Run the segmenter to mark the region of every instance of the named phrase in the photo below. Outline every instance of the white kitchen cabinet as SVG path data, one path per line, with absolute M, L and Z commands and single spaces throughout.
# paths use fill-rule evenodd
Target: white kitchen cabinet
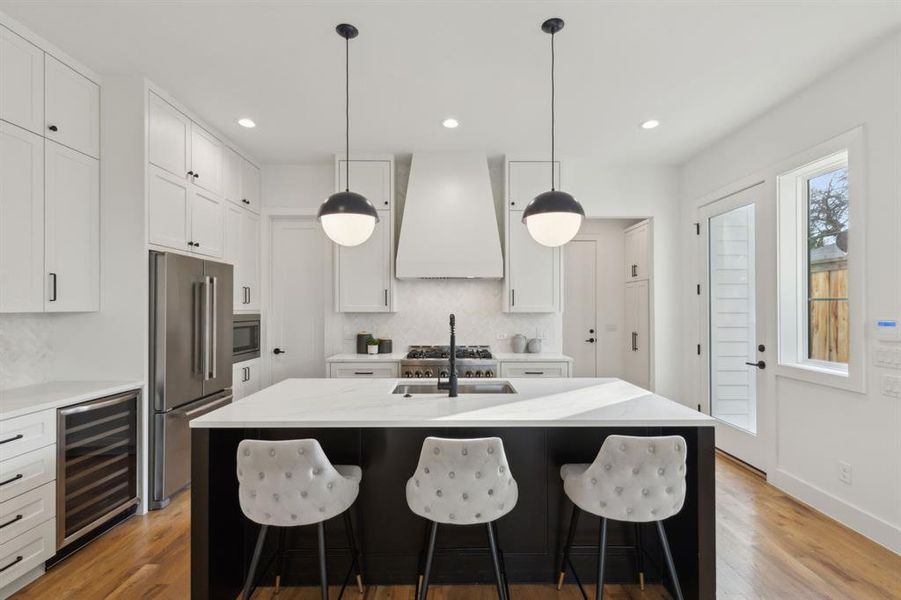
M 530 361 L 505 361 L 500 363 L 500 376 L 511 378 L 530 378 L 534 377 L 547 378 L 560 378 L 569 377 L 569 363 L 566 361 L 544 361 L 540 362 Z
M 225 210 L 224 203 L 219 196 L 197 186 L 189 186 L 189 208 L 190 242 L 194 253 L 212 257 L 223 257 L 225 244 Z
M 99 311 L 100 275 L 100 251 L 99 242 L 100 214 L 99 161 L 72 149 L 48 140 L 45 144 L 45 268 L 48 278 L 48 288 L 44 307 L 47 312 Z
M 241 183 L 242 172 L 244 159 L 235 151 L 231 147 L 224 146 L 222 157 L 222 195 L 224 199 L 239 206 L 247 206 L 243 201 Z
M 97 84 L 51 56 L 45 54 L 45 105 L 46 137 L 71 148 L 95 158 L 99 157 L 100 90 Z
M 241 158 L 241 199 L 243 204 L 250 210 L 259 214 L 260 208 L 260 195 L 261 181 L 260 170 L 254 165 L 245 159 Z
M 643 221 L 626 229 L 624 233 L 625 282 L 647 280 L 650 276 L 650 226 L 648 221 Z
M 549 248 L 535 242 L 522 222 L 522 211 L 534 196 L 550 189 L 550 172 L 549 161 L 507 161 L 507 207 L 505 211 L 505 237 L 506 241 L 505 268 L 506 277 L 504 281 L 505 295 L 503 306 L 504 312 L 535 313 L 545 313 L 560 312 L 562 304 L 562 290 L 563 254 L 560 248 Z M 560 165 L 556 163 L 558 182 Z
M 189 183 L 183 175 L 174 174 L 163 168 L 152 165 L 148 168 L 148 202 L 149 206 L 148 229 L 150 243 L 175 249 L 188 251 L 194 248 L 188 245 L 190 238 Z
M 366 362 L 331 362 L 328 366 L 330 378 L 397 378 L 399 375 L 399 363 L 395 361 L 370 361 Z
M 233 364 L 233 400 L 238 401 L 245 397 L 262 390 L 261 375 L 261 362 L 259 358 L 256 358 Z
M 190 164 L 191 120 L 163 99 L 151 92 L 148 101 L 148 150 L 150 163 L 170 173 L 187 181 Z
M 192 122 L 191 129 L 191 143 L 190 147 L 191 165 L 190 174 L 193 179 L 194 184 L 214 194 L 221 194 L 222 180 L 223 144 L 216 138 L 197 124 Z
M 649 282 L 645 280 L 625 284 L 625 308 L 626 312 L 625 327 L 626 340 L 624 367 L 624 379 L 642 388 L 649 389 L 650 385 L 650 345 Z
M 0 119 L 4 120 L 44 136 L 45 129 L 44 116 L 44 51 L 6 28 L 0 25 Z
M 234 265 L 234 282 L 233 307 L 234 311 L 259 311 L 260 307 L 259 297 L 260 267 L 259 245 L 260 241 L 260 221 L 258 216 L 243 208 L 228 204 L 226 208 L 226 260 Z
M 392 205 L 394 168 L 393 158 L 366 160 L 353 160 L 351 166 L 351 190 L 362 194 L 368 198 L 378 210 L 379 219 L 370 238 L 361 245 L 353 247 L 335 246 L 334 275 L 335 295 L 335 311 L 340 312 L 373 313 L 394 311 L 394 230 Z M 346 161 L 336 156 L 336 191 L 344 190 L 346 183 Z
M 7 123 L 0 123 L 0 312 L 42 312 L 44 300 L 44 140 L 41 136 Z

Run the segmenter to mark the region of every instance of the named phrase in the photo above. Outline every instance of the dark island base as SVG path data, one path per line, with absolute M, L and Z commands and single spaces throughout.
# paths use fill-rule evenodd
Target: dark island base
M 376 584 L 416 584 L 418 557 L 424 543 L 427 523 L 408 510 L 404 486 L 417 465 L 423 439 L 430 435 L 456 438 L 494 436 L 503 438 L 511 470 L 521 492 L 516 509 L 498 521 L 499 541 L 505 556 L 509 580 L 514 583 L 550 583 L 556 581 L 558 563 L 572 505 L 563 493 L 559 470 L 563 463 L 593 461 L 606 435 L 682 435 L 688 443 L 687 498 L 682 512 L 664 522 L 685 598 L 715 598 L 714 431 L 712 427 L 638 428 L 440 428 L 194 429 L 192 435 L 191 581 L 192 599 L 235 598 L 240 592 L 259 528 L 244 517 L 237 502 L 236 449 L 241 439 L 318 439 L 332 463 L 362 465 L 364 474 L 359 498 L 352 510 L 364 557 L 364 582 Z M 439 529 L 438 544 L 432 579 L 434 583 L 493 583 L 485 527 L 476 526 L 443 526 Z M 290 550 L 281 585 L 318 585 L 315 527 L 289 529 L 287 546 Z M 606 581 L 612 583 L 637 582 L 636 552 L 619 546 L 635 545 L 634 525 L 609 521 Z M 592 547 L 573 549 L 573 561 L 583 582 L 594 582 L 599 519 L 582 514 L 574 544 Z M 351 562 L 341 518 L 326 523 L 330 583 L 340 583 Z M 641 526 L 646 581 L 669 583 L 656 529 L 652 523 Z M 276 536 L 272 534 L 260 564 L 265 566 L 274 552 Z M 271 562 L 258 581 L 272 586 L 274 574 Z

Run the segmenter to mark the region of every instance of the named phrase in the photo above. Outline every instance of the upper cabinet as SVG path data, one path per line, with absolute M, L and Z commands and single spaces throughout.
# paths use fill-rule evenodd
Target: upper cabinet
M 651 274 L 650 227 L 649 222 L 645 220 L 626 229 L 624 233 L 624 245 L 625 267 L 624 278 L 625 282 L 648 280 Z
M 351 161 L 351 190 L 366 196 L 378 210 L 379 220 L 370 238 L 361 245 L 352 247 L 335 246 L 335 270 L 334 274 L 335 294 L 335 311 L 352 313 L 394 312 L 394 232 L 393 211 L 394 167 L 393 158 L 380 159 Z M 336 191 L 345 189 L 347 182 L 347 161 L 339 156 L 336 160 Z
M 241 178 L 244 159 L 238 153 L 228 146 L 224 146 L 222 157 L 222 195 L 224 199 L 239 206 L 243 204 L 242 199 Z
M 190 157 L 189 152 L 191 137 L 191 120 L 186 116 L 155 94 L 150 92 L 148 110 L 148 150 L 150 163 L 159 167 L 178 177 L 186 178 L 190 167 Z
M 49 55 L 45 55 L 45 107 L 46 137 L 56 142 L 95 158 L 99 157 L 100 90 L 98 85 L 71 68 Z
M 505 312 L 540 313 L 560 312 L 562 304 L 562 248 L 551 248 L 540 245 L 532 239 L 522 219 L 522 211 L 535 196 L 550 189 L 550 161 L 530 161 L 508 160 L 506 164 L 506 181 L 505 238 L 506 242 L 505 263 L 505 295 L 503 308 Z M 558 187 L 559 181 L 560 165 L 558 161 L 555 165 Z
M 222 179 L 223 145 L 220 141 L 195 123 L 191 125 L 191 167 L 187 174 L 192 177 L 195 184 L 204 189 L 215 194 L 221 194 Z
M 0 26 L 0 119 L 19 126 L 41 135 L 45 133 L 44 112 L 44 51 L 6 28 Z
M 259 169 L 244 158 L 241 162 L 241 199 L 243 204 L 250 210 L 259 213 L 260 207 L 261 178 Z

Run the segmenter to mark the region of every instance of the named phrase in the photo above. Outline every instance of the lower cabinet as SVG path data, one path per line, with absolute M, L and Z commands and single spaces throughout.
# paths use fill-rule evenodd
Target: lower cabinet
M 524 361 L 522 362 L 502 362 L 500 365 L 500 377 L 519 378 L 542 377 L 547 378 L 562 378 L 569 377 L 569 363 L 565 361 L 559 361 L 537 362 Z
M 233 401 L 237 401 L 262 389 L 261 380 L 261 359 L 257 358 L 233 364 Z
M 399 375 L 399 364 L 396 362 L 362 362 L 357 363 L 347 362 L 333 362 L 328 365 L 329 378 L 397 378 Z
M 42 564 L 56 553 L 56 526 L 55 519 L 51 518 L 45 522 L 1 545 L 0 548 L 0 596 L 6 597 L 4 588 Z
M 260 311 L 260 217 L 249 210 L 228 203 L 226 209 L 226 227 L 225 260 L 234 265 L 233 311 Z

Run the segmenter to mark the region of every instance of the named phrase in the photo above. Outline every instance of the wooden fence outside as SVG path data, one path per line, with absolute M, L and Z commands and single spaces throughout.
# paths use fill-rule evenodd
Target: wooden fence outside
M 810 273 L 809 290 L 809 358 L 832 362 L 847 363 L 849 352 L 849 324 L 847 267 L 839 269 L 814 271 Z

